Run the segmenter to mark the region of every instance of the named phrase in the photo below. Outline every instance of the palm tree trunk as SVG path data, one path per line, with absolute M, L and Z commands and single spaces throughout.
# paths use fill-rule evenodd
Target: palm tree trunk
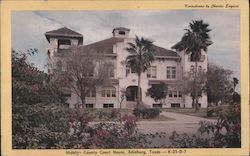
M 197 69 L 198 63 L 199 62 L 195 61 L 195 69 L 194 78 L 195 92 L 195 112 L 197 112 L 199 108 L 198 103 L 198 99 L 199 101 L 198 96 L 197 79 Z
M 138 108 L 141 101 L 141 100 L 140 94 L 141 96 L 140 91 L 141 86 L 140 88 L 141 84 L 140 85 L 141 81 L 141 73 L 138 73 L 138 82 L 137 95 L 137 103 L 136 108 Z

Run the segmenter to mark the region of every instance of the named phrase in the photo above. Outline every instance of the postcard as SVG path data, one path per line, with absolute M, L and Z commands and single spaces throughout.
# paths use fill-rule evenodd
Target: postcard
M 173 155 L 194 156 L 249 156 L 249 13 L 248 2 L 244 0 L 232 1 L 197 1 L 155 1 L 151 0 L 143 1 L 128 0 L 122 1 L 95 0 L 91 1 L 52 1 L 1 1 L 1 8 L 1 154 L 5 156 L 57 155 L 76 156 L 105 156 L 109 155 L 120 156 L 130 155 L 135 156 L 145 155 L 160 156 Z

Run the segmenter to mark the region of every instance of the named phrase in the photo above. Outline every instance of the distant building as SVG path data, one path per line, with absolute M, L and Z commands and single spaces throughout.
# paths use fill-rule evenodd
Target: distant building
M 44 33 L 49 43 L 48 55 L 49 61 L 49 73 L 51 73 L 58 68 L 63 68 L 62 63 L 62 58 L 67 56 L 63 54 L 70 52 L 69 47 L 73 45 L 86 50 L 101 53 L 110 60 L 112 60 L 114 72 L 111 76 L 114 82 L 112 86 L 104 86 L 98 90 L 101 92 L 93 90 L 86 99 L 86 103 L 85 107 L 102 108 L 113 107 L 118 109 L 119 105 L 120 91 L 125 88 L 128 94 L 122 105 L 123 108 L 133 108 L 136 106 L 137 92 L 138 77 L 125 62 L 126 58 L 129 54 L 125 49 L 128 45 L 127 42 L 134 42 L 136 39 L 128 37 L 130 30 L 122 27 L 114 28 L 112 32 L 113 36 L 107 39 L 92 43 L 87 45 L 83 45 L 83 35 L 67 28 L 65 27 Z M 183 78 L 184 73 L 194 70 L 194 64 L 196 63 L 190 61 L 190 55 L 185 54 L 184 52 L 180 53 L 154 45 L 155 53 L 155 60 L 150 67 L 141 77 L 141 90 L 142 102 L 149 107 L 154 107 L 171 108 L 175 107 L 186 108 L 192 108 L 192 99 L 189 95 L 184 95 L 182 91 L 177 86 Z M 146 95 L 147 90 L 152 85 L 161 83 L 159 82 L 163 82 L 169 85 L 168 96 L 161 105 L 159 102 Z M 207 54 L 203 51 L 201 59 L 198 63 L 198 69 L 207 72 Z M 80 102 L 80 99 L 75 94 L 70 93 L 68 101 L 71 107 Z M 204 92 L 199 99 L 200 106 L 204 108 L 207 107 L 207 95 Z

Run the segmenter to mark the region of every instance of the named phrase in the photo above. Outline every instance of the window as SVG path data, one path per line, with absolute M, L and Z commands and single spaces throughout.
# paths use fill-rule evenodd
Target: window
M 180 103 L 171 103 L 171 108 L 180 108 Z
M 127 77 L 129 73 L 136 73 L 135 70 L 134 70 L 128 65 L 126 65 L 126 75 Z
M 167 69 L 166 75 L 167 79 L 176 79 L 176 67 L 174 67 L 168 66 Z
M 125 35 L 125 32 L 123 31 L 119 31 L 120 36 L 121 35 Z
M 182 96 L 182 92 L 180 90 L 178 96 L 179 97 L 181 98 Z
M 102 97 L 105 97 L 105 90 L 102 90 Z
M 156 66 L 151 66 L 147 71 L 147 78 L 156 78 L 157 76 L 156 77 L 157 73 L 157 69 Z
M 97 90 L 93 89 L 91 90 L 87 93 L 86 97 L 96 97 L 96 91 Z
M 153 108 L 162 108 L 162 104 L 153 104 Z
M 172 91 L 169 91 L 169 97 L 173 97 Z
M 103 108 L 113 108 L 114 106 L 114 104 L 103 104 Z
M 177 98 L 177 91 L 173 91 L 173 97 L 176 98 Z
M 111 91 L 110 90 L 106 90 L 106 95 L 107 97 L 111 97 L 111 92 L 110 94 Z
M 58 40 L 58 49 L 68 49 L 70 47 L 71 43 L 71 41 L 66 39 L 62 39 Z
M 102 97 L 116 97 L 116 89 L 114 88 L 106 88 L 108 89 L 103 89 L 102 92 Z
M 170 89 L 169 93 L 169 97 L 172 98 L 181 98 L 182 96 L 182 92 L 180 91 L 171 91 Z
M 85 107 L 88 108 L 94 108 L 94 104 L 85 104 Z
M 116 90 L 112 90 L 112 97 L 116 97 Z

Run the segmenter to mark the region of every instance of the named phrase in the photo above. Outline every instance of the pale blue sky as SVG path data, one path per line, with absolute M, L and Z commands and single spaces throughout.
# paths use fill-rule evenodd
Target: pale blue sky
M 209 61 L 215 63 L 233 71 L 235 76 L 239 78 L 240 72 L 240 17 L 239 10 L 162 10 L 158 11 L 148 10 L 143 11 L 59 11 L 16 11 L 12 13 L 12 48 L 25 51 L 30 48 L 37 48 L 41 52 L 37 55 L 29 59 L 40 69 L 45 71 L 46 57 L 46 48 L 48 47 L 48 43 L 44 35 L 45 32 L 65 26 L 84 35 L 84 44 L 86 44 L 105 39 L 112 36 L 112 30 L 114 27 L 121 26 L 131 29 L 130 37 L 134 37 L 136 35 L 152 39 L 156 45 L 158 45 L 168 49 L 180 40 L 185 31 L 184 30 L 192 20 L 202 19 L 206 22 L 209 23 L 212 30 L 210 34 L 211 40 L 215 43 L 208 48 L 208 55 Z

